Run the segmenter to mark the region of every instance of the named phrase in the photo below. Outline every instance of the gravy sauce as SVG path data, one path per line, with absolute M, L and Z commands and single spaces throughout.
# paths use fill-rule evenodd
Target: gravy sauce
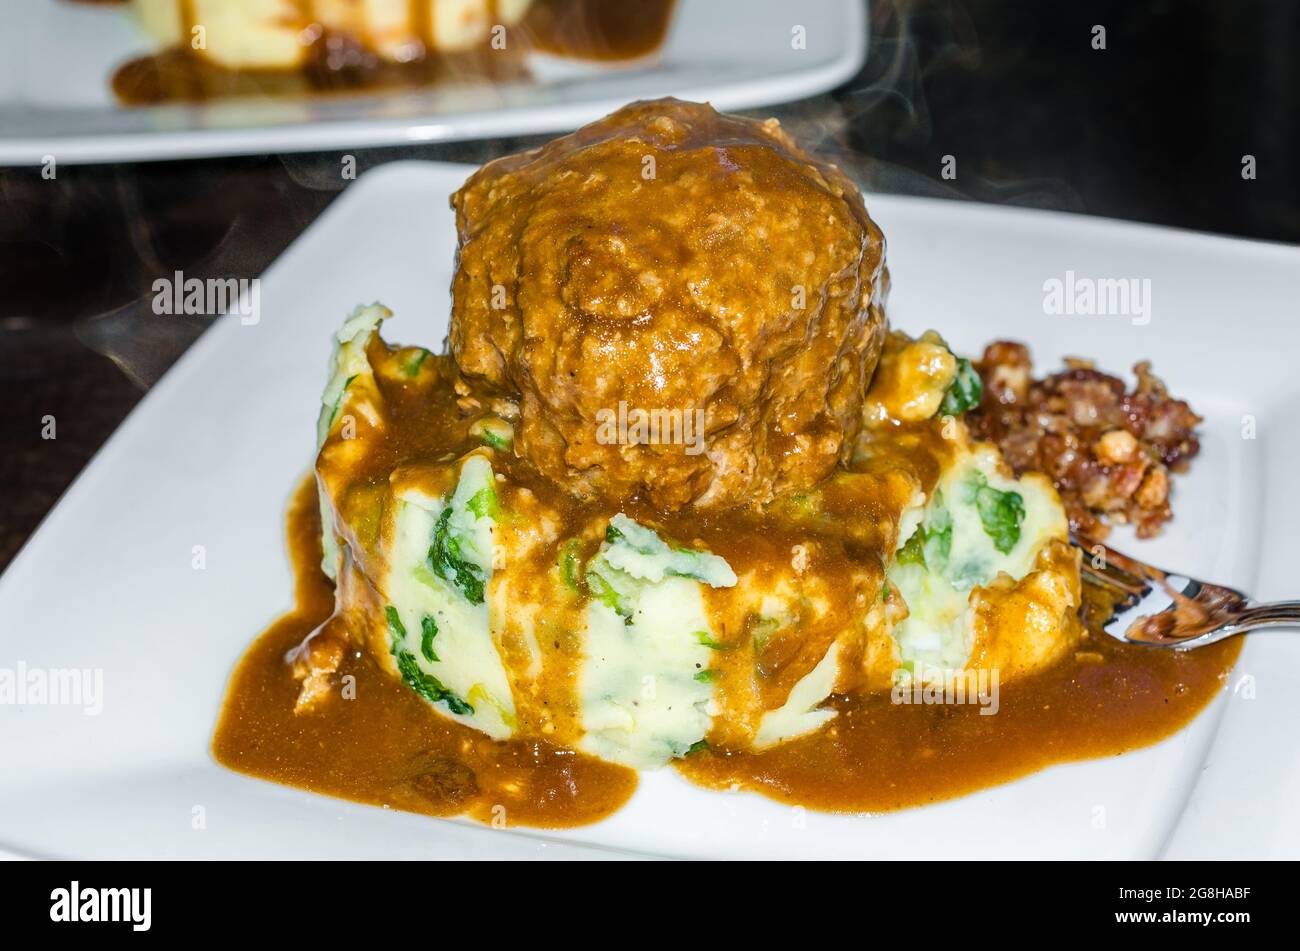
M 682 775 L 703 786 L 722 789 L 737 785 L 783 802 L 836 812 L 881 812 L 938 802 L 1002 783 L 1057 763 L 1116 755 L 1157 742 L 1186 725 L 1222 690 L 1241 647 L 1237 639 L 1188 653 L 1127 647 L 1101 634 L 1089 634 L 1076 653 L 1048 671 L 1000 688 L 997 714 L 980 716 L 980 705 L 894 704 L 888 692 L 832 699 L 841 715 L 821 732 L 763 752 L 700 750 L 676 764 Z M 297 689 L 285 656 L 333 613 L 334 588 L 320 571 L 320 526 L 314 481 L 306 480 L 294 497 L 288 516 L 288 538 L 296 579 L 296 608 L 267 628 L 247 652 L 232 677 L 213 743 L 215 759 L 235 771 L 341 798 L 437 816 L 467 814 L 488 823 L 556 828 L 593 823 L 621 808 L 637 787 L 636 772 L 546 742 L 493 740 L 442 717 L 358 651 L 350 651 L 338 675 L 355 677 L 355 699 L 335 698 L 314 713 L 294 714 Z
M 292 678 L 285 656 L 334 612 L 334 588 L 321 571 L 320 521 L 315 481 L 308 478 L 296 492 L 288 513 L 288 542 L 295 575 L 295 609 L 272 624 L 253 644 L 234 671 L 211 749 L 218 762 L 241 773 L 350 800 L 436 816 L 466 814 L 495 826 L 568 827 L 596 822 L 622 807 L 638 785 L 635 771 L 542 741 L 496 741 L 439 715 L 407 687 L 384 673 L 361 651 L 350 650 L 338 672 L 340 683 L 355 677 L 355 697 L 334 696 L 318 710 L 300 714 L 293 712 L 299 685 Z
M 1000 688 L 996 714 L 980 715 L 980 704 L 894 703 L 889 692 L 833 698 L 839 716 L 823 731 L 762 752 L 701 751 L 678 762 L 678 769 L 690 780 L 713 789 L 727 789 L 734 784 L 787 803 L 833 812 L 884 812 L 939 802 L 1010 781 L 1054 764 L 1117 755 L 1163 740 L 1192 720 L 1221 690 L 1241 647 L 1237 639 L 1188 653 L 1127 647 L 1104 634 L 1089 633 L 1076 654 L 1048 670 Z

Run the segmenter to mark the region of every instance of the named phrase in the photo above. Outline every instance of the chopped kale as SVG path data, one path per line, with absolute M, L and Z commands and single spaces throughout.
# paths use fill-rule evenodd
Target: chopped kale
M 438 633 L 438 629 L 435 619 L 429 615 L 424 615 L 421 622 L 422 630 L 421 651 L 425 658 L 431 662 L 437 662 L 439 659 L 433 648 L 433 641 Z
M 945 394 L 939 410 L 941 415 L 957 416 L 980 405 L 983 393 L 982 381 L 978 372 L 967 358 L 957 357 L 957 372 L 953 382 Z
M 451 506 L 447 505 L 443 510 L 436 524 L 433 541 L 428 554 L 428 563 L 434 574 L 457 587 L 471 604 L 480 604 L 484 602 L 485 583 L 482 570 L 476 565 L 466 560 L 462 553 L 461 541 L 450 528 Z
M 396 640 L 404 640 L 407 633 L 396 607 L 392 605 L 388 605 L 385 610 L 388 625 L 390 632 Z
M 475 711 L 473 707 L 468 703 L 462 700 L 453 693 L 449 691 L 444 691 L 443 699 L 452 713 L 458 715 L 473 715 Z
M 966 501 L 975 503 L 984 530 L 993 542 L 995 549 L 1004 554 L 1009 553 L 1019 540 L 1025 511 L 1022 495 L 1015 492 L 998 490 L 989 485 L 985 474 L 975 472 L 965 483 Z
M 462 715 L 473 715 L 474 708 L 445 687 L 435 676 L 426 673 L 420 668 L 414 655 L 407 651 L 398 651 L 396 655 L 397 665 L 405 683 L 420 696 L 431 703 L 444 702 L 453 714 Z

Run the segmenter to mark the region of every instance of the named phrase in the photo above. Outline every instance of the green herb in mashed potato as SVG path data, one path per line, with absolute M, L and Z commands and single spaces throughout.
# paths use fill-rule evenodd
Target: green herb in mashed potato
M 438 629 L 435 619 L 429 615 L 424 615 L 421 624 L 422 628 L 421 651 L 425 658 L 431 662 L 437 662 L 439 659 L 433 648 L 433 641 L 438 633 Z
M 924 529 L 923 549 L 924 553 L 924 563 L 934 570 L 943 572 L 948 564 L 951 554 L 953 531 L 952 516 L 943 503 L 942 493 L 936 491 L 934 497 L 934 505 L 927 519 Z
M 632 611 L 630 606 L 605 576 L 594 566 L 587 571 L 585 578 L 588 589 L 593 597 L 613 610 L 623 618 L 626 623 L 630 624 L 632 619 Z
M 635 578 L 656 583 L 666 576 L 676 576 L 696 580 L 717 588 L 734 586 L 738 581 L 735 574 L 724 558 L 711 553 L 670 546 L 654 531 L 619 513 L 612 518 L 606 530 L 606 546 L 599 555 L 613 567 L 623 571 Z
M 346 378 L 341 390 L 331 409 L 326 427 L 327 432 L 331 428 L 337 419 L 348 389 L 357 377 L 355 374 Z
M 558 562 L 561 579 L 567 588 L 575 592 L 579 592 L 582 576 L 581 565 L 578 554 L 578 543 L 577 539 L 570 539 L 560 550 Z
M 957 416 L 980 405 L 983 393 L 982 381 L 978 372 L 967 358 L 957 357 L 957 372 L 953 382 L 949 387 L 945 394 L 939 410 L 940 415 Z
M 496 450 L 503 451 L 510 448 L 511 441 L 493 430 L 485 428 L 481 433 L 480 436 L 484 444 Z
M 1020 526 L 1025 516 L 1025 508 L 1022 496 L 1015 492 L 998 490 L 990 486 L 984 473 L 975 472 L 964 482 L 965 501 L 975 505 L 985 532 L 993 542 L 995 549 L 1004 554 L 1009 553 L 1019 540 L 1021 532 Z
M 895 557 L 896 563 L 900 565 L 913 564 L 925 567 L 924 544 L 925 533 L 923 528 L 918 527 L 902 548 L 899 549 Z
M 461 540 L 451 528 L 452 507 L 449 503 L 443 510 L 436 524 L 433 541 L 428 554 L 428 563 L 434 574 L 455 586 L 471 604 L 482 604 L 484 600 L 485 584 L 482 569 L 465 558 L 463 554 Z
M 426 673 L 420 668 L 414 655 L 407 651 L 400 651 L 395 654 L 399 671 L 405 683 L 420 696 L 431 703 L 445 702 L 451 713 L 459 715 L 473 715 L 474 708 L 445 687 L 435 676 Z
M 481 489 L 471 497 L 466 507 L 473 514 L 479 518 L 497 518 L 499 514 L 499 508 L 497 496 L 494 490 L 489 486 Z
M 392 605 L 387 605 L 385 612 L 389 629 L 396 639 L 400 640 L 404 640 L 407 633 L 396 607 Z
M 895 554 L 896 565 L 914 565 L 942 573 L 947 566 L 951 555 L 953 528 L 951 514 L 943 505 L 942 495 L 936 491 L 934 503 L 925 523 L 919 526 L 910 538 Z M 887 600 L 888 585 L 881 597 Z
M 619 513 L 607 525 L 604 544 L 586 566 L 586 585 L 592 596 L 612 609 L 630 625 L 640 596 L 647 587 L 660 584 L 667 577 L 678 577 L 699 581 L 714 587 L 728 587 L 736 585 L 736 576 L 725 559 L 707 552 L 671 547 L 654 531 Z
M 417 376 L 425 359 L 431 355 L 429 350 L 421 349 L 414 358 L 409 361 L 403 369 L 405 376 L 412 378 Z

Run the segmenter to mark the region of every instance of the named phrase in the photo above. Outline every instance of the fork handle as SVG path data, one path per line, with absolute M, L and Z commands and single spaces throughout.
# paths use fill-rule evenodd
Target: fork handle
M 1300 626 L 1300 601 L 1291 600 L 1267 603 L 1250 604 L 1233 619 L 1233 627 L 1240 631 L 1246 631 L 1283 626 Z

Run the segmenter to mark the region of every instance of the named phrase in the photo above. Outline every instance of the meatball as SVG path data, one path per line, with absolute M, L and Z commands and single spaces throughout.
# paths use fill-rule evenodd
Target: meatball
M 718 114 L 710 106 L 667 99 L 636 103 L 541 148 L 486 164 L 453 197 L 459 240 L 450 339 L 454 359 L 465 376 L 519 403 L 516 450 L 549 479 L 581 498 L 642 496 L 665 510 L 763 504 L 779 491 L 812 486 L 846 458 L 860 425 L 863 396 L 884 339 L 884 241 L 854 186 L 838 169 L 810 158 L 772 119 L 762 122 Z

